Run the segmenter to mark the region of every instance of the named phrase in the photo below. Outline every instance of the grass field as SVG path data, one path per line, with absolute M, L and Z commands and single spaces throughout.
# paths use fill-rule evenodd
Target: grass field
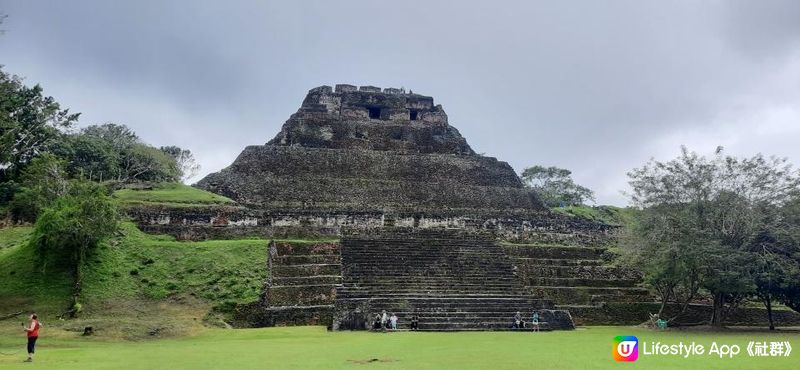
M 350 368 L 469 369 L 604 369 L 637 368 L 684 369 L 800 369 L 800 354 L 794 351 L 790 357 L 763 358 L 748 357 L 745 348 L 749 340 L 790 341 L 795 348 L 800 348 L 797 332 L 780 334 L 760 332 L 715 333 L 699 332 L 660 332 L 628 327 L 593 327 L 571 331 L 539 333 L 486 332 L 440 333 L 399 333 L 327 332 L 322 326 L 260 329 L 205 329 L 196 335 L 182 338 L 132 342 L 108 341 L 80 337 L 75 333 L 48 333 L 45 329 L 34 365 L 24 363 L 24 337 L 0 336 L 0 368 L 19 369 L 35 367 L 45 369 L 278 369 Z M 618 335 L 635 335 L 641 341 L 660 341 L 666 343 L 695 342 L 709 346 L 714 340 L 719 344 L 739 344 L 743 352 L 732 359 L 708 355 L 686 358 L 675 356 L 640 356 L 636 364 L 617 363 L 611 359 L 611 338 Z

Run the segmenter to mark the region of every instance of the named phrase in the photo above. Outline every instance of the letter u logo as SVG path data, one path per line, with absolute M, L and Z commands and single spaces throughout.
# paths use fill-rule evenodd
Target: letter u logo
M 638 339 L 633 336 L 616 336 L 613 341 L 614 345 L 612 348 L 612 356 L 616 361 L 623 362 L 630 362 L 638 360 Z

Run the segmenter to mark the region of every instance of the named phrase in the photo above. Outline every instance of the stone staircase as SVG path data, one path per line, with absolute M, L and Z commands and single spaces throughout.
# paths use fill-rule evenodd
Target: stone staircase
M 608 248 L 603 246 L 562 243 L 537 243 L 521 245 L 504 244 L 503 249 L 511 258 L 521 279 L 532 294 L 552 300 L 558 308 L 575 310 L 583 313 L 591 312 L 590 308 L 600 308 L 604 303 L 641 302 L 650 302 L 652 298 L 647 289 L 639 286 L 642 276 L 638 271 L 609 265 L 602 257 Z M 582 317 L 575 317 L 576 322 L 583 323 Z
M 513 263 L 502 248 L 489 239 L 445 230 L 417 230 L 405 232 L 393 231 L 370 236 L 351 235 L 342 238 L 342 285 L 337 287 L 333 329 L 365 329 L 370 327 L 376 314 L 386 310 L 389 314 L 394 313 L 399 317 L 398 329 L 410 328 L 410 316 L 415 312 L 419 317 L 419 329 L 442 331 L 471 330 L 501 330 L 509 328 L 518 310 L 528 322 L 534 309 L 540 312 L 542 330 L 559 329 L 570 329 L 574 327 L 568 312 L 552 310 L 552 302 L 531 296 L 515 273 Z
M 330 325 L 336 288 L 341 282 L 341 266 L 340 247 L 338 242 L 308 242 L 272 241 L 269 246 L 268 257 L 268 275 L 261 301 L 241 306 L 235 314 L 235 321 L 239 327 L 254 327 L 292 325 Z

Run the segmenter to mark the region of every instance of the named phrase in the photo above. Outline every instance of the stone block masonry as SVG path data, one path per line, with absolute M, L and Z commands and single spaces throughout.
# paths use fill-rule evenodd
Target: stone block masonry
M 234 315 L 234 324 L 239 327 L 252 327 L 294 325 L 330 325 L 332 316 L 336 285 L 341 284 L 341 261 L 340 246 L 338 242 L 307 242 L 271 241 L 268 250 L 268 276 L 260 301 L 238 307 Z
M 639 285 L 640 277 L 607 265 L 604 256 L 614 229 L 607 225 L 556 214 L 545 207 L 525 186 L 509 164 L 475 152 L 433 98 L 401 89 L 343 84 L 311 88 L 297 111 L 289 117 L 275 137 L 263 145 L 248 146 L 230 166 L 199 181 L 197 187 L 234 199 L 236 206 L 185 208 L 133 207 L 129 212 L 147 232 L 175 234 L 180 239 L 213 239 L 255 236 L 270 239 L 344 237 L 334 254 L 312 254 L 296 243 L 272 245 L 276 251 L 262 302 L 240 307 L 237 317 L 246 326 L 327 323 L 338 329 L 364 327 L 364 316 L 379 309 L 396 310 L 403 321 L 413 309 L 421 313 L 430 330 L 495 330 L 509 325 L 515 311 L 538 310 L 551 329 L 572 328 L 569 306 L 587 313 L 586 306 L 651 299 Z M 498 241 L 549 245 L 525 249 L 502 245 Z

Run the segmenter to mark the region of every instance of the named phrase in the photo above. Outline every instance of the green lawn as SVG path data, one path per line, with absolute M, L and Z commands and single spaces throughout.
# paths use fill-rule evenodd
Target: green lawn
M 160 205 L 174 207 L 197 207 L 219 205 L 234 204 L 231 199 L 203 190 L 182 184 L 176 183 L 166 183 L 156 185 L 150 189 L 138 189 L 128 188 L 119 190 L 114 193 L 114 197 L 119 200 L 122 205 Z
M 173 339 L 132 342 L 112 342 L 83 338 L 75 334 L 61 335 L 51 339 L 44 329 L 35 365 L 37 368 L 54 369 L 249 369 L 369 368 L 454 369 L 510 369 L 527 368 L 550 369 L 592 369 L 596 368 L 619 369 L 624 367 L 672 369 L 796 369 L 800 366 L 800 353 L 794 351 L 789 358 L 749 358 L 744 348 L 750 340 L 790 341 L 795 348 L 800 348 L 798 333 L 769 334 L 762 332 L 715 333 L 693 332 L 659 332 L 627 327 L 593 327 L 571 331 L 539 333 L 486 332 L 440 333 L 400 333 L 328 332 L 322 327 L 296 327 L 259 329 L 207 329 L 195 336 Z M 722 344 L 739 344 L 744 352 L 732 359 L 706 355 L 687 359 L 675 356 L 657 357 L 641 355 L 635 364 L 616 363 L 610 356 L 612 338 L 617 335 L 636 335 L 642 341 L 659 341 L 667 343 L 694 341 L 710 347 L 712 340 Z M 11 369 L 31 368 L 31 364 L 24 364 L 24 337 L 0 336 L 0 367 Z

